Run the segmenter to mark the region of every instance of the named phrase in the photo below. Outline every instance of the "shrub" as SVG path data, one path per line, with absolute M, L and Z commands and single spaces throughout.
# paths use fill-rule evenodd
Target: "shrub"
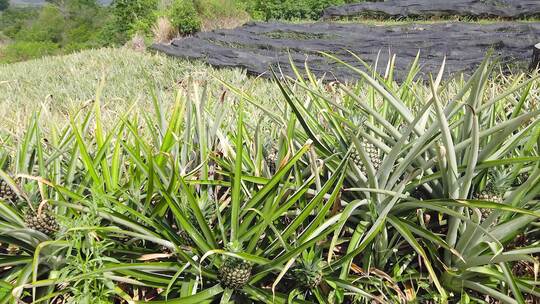
M 50 5 L 45 5 L 41 11 L 36 21 L 29 26 L 22 28 L 17 34 L 15 38 L 20 41 L 26 41 L 49 42 L 59 43 L 61 42 L 65 26 L 65 21 L 61 11 L 56 6 Z
M 354 2 L 358 2 L 361 0 L 247 0 L 245 4 L 249 12 L 254 18 L 267 20 L 276 19 L 319 19 L 324 9 L 330 6 Z
M 205 18 L 217 17 L 228 16 L 232 16 L 243 12 L 243 11 L 238 1 L 232 0 L 193 0 L 195 8 L 200 15 Z
M 239 1 L 231 0 L 194 0 L 195 8 L 201 17 L 202 21 L 202 30 L 211 30 L 223 28 L 234 28 L 246 22 L 250 17 Z
M 169 9 L 168 15 L 174 28 L 176 28 L 180 34 L 184 34 L 185 35 L 195 33 L 201 29 L 201 20 L 196 9 L 193 0 L 175 0 Z
M 41 42 L 23 41 L 19 41 L 12 44 L 10 44 L 4 49 L 0 55 L 0 61 L 8 63 L 32 59 L 42 57 L 48 55 L 52 55 L 58 52 L 59 46 L 58 44 L 51 42 Z
M 156 11 L 158 7 L 158 0 L 114 0 L 111 5 L 113 18 L 104 28 L 102 35 L 108 43 L 115 44 L 123 44 L 128 41 L 131 36 L 139 32 L 147 34 L 151 33 L 151 27 L 154 23 L 156 18 Z
M 9 6 L 9 0 L 0 0 L 0 11 L 2 11 L 6 10 Z
M 0 28 L 3 33 L 10 38 L 14 38 L 20 30 L 33 20 L 37 19 L 39 15 L 39 10 L 35 8 L 31 7 L 11 7 L 4 11 L 0 15 Z
M 54 53 L 67 53 L 87 48 L 98 47 L 102 45 L 98 38 L 99 29 L 109 16 L 106 12 L 106 9 L 97 5 L 95 0 L 54 1 L 50 0 L 47 5 L 37 8 L 11 8 L 2 13 L 0 17 L 0 27 L 5 35 L 15 42 L 37 42 L 52 43 L 58 46 L 59 50 Z M 11 59 L 18 58 L 24 59 L 26 56 L 16 56 Z

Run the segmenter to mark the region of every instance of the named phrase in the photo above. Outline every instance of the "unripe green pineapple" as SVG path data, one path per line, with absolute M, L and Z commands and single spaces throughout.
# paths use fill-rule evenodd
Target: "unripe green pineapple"
M 50 211 L 44 208 L 40 211 L 35 212 L 30 210 L 26 215 L 25 219 L 25 223 L 27 227 L 34 230 L 39 231 L 48 236 L 53 236 L 60 228 L 58 223 L 55 217 Z
M 498 203 L 502 203 L 504 199 L 503 194 L 504 196 L 504 192 L 501 191 L 490 185 L 489 185 L 482 191 L 478 192 L 475 196 L 476 199 Z
M 243 288 L 247 284 L 249 280 L 251 275 L 252 265 L 248 262 L 245 261 L 238 258 L 227 256 L 224 260 L 219 270 L 219 280 L 223 288 L 228 288 L 237 290 Z
M 371 143 L 367 139 L 363 138 L 362 143 L 361 143 L 364 150 L 365 150 L 368 157 L 376 172 L 380 168 L 382 161 L 378 149 Z M 353 161 L 359 168 L 364 175 L 367 175 L 367 170 L 363 163 L 359 152 L 355 149 L 350 157 Z
M 489 186 L 484 189 L 484 190 L 480 192 L 475 195 L 475 199 L 480 200 L 488 201 L 498 203 L 502 203 L 503 201 L 503 193 L 494 189 L 494 188 Z M 486 219 L 492 212 L 492 210 L 490 209 L 481 208 L 480 210 L 482 215 L 482 219 Z
M 529 179 L 529 173 L 527 172 L 522 172 L 520 173 L 519 173 L 514 181 L 513 181 L 512 185 L 515 186 L 520 186 L 524 183 Z
M 195 243 L 187 232 L 188 231 L 182 230 L 181 229 L 178 233 L 179 236 L 183 244 L 190 247 L 194 247 L 195 245 Z
M 302 267 L 298 267 L 292 270 L 292 274 L 295 281 L 301 288 L 310 289 L 316 288 L 322 281 L 323 276 L 321 270 L 312 268 L 312 269 Z
M 2 180 L 0 180 L 0 199 L 9 202 L 16 202 L 18 198 L 18 197 L 15 191 L 10 187 L 6 181 Z
M 313 289 L 319 286 L 323 279 L 322 266 L 321 268 L 322 260 L 316 256 L 315 251 L 310 251 L 308 252 L 303 252 L 302 257 L 300 261 L 291 271 L 293 279 L 298 286 L 303 289 Z
M 526 234 L 522 233 L 514 237 L 511 241 L 506 247 L 506 250 L 510 250 L 527 246 L 531 244 L 530 240 L 529 239 Z

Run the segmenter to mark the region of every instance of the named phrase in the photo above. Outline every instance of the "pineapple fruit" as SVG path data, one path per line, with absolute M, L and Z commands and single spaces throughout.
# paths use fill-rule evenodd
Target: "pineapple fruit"
M 246 285 L 249 280 L 251 275 L 252 265 L 246 261 L 233 257 L 226 256 L 219 270 L 219 280 L 222 286 L 223 287 L 237 290 L 242 288 Z
M 2 180 L 0 180 L 0 199 L 9 202 L 16 202 L 18 197 L 15 191 L 10 187 L 6 181 Z
M 376 172 L 380 167 L 382 162 L 381 157 L 377 148 L 371 143 L 364 138 L 361 143 L 363 148 L 366 152 Z M 362 161 L 360 155 L 358 151 L 354 150 L 351 156 L 351 158 L 356 165 L 361 170 L 362 174 L 367 175 L 367 170 Z
M 503 201 L 503 197 L 501 193 L 493 188 L 488 186 L 484 190 L 480 192 L 475 195 L 475 199 L 480 200 L 488 201 L 498 203 L 502 203 Z M 480 208 L 482 219 L 486 219 L 492 213 L 491 209 Z
M 26 215 L 25 219 L 25 223 L 26 227 L 34 230 L 39 231 L 48 236 L 53 236 L 60 228 L 58 223 L 56 219 L 52 213 L 46 208 L 42 208 L 40 211 L 39 207 L 37 212 L 29 211 Z
M 321 266 L 322 262 L 320 258 L 316 258 L 315 252 L 313 250 L 308 252 L 304 252 L 300 261 L 291 271 L 292 273 L 292 278 L 300 288 L 305 289 L 313 289 L 318 287 L 321 283 L 323 279 L 322 267 Z
M 194 247 L 195 245 L 195 243 L 187 232 L 188 231 L 182 230 L 179 231 L 178 234 L 183 244 L 190 247 Z
M 311 289 L 315 288 L 321 284 L 323 276 L 319 268 L 311 267 L 299 267 L 292 270 L 292 274 L 293 272 L 293 277 L 295 281 L 301 288 L 306 289 Z
M 498 189 L 491 185 L 488 185 L 484 190 L 477 193 L 476 193 L 475 197 L 476 199 L 498 203 L 502 203 L 504 199 L 503 194 L 504 196 L 504 192 L 502 190 L 498 190 Z
M 519 173 L 514 181 L 513 181 L 512 185 L 515 186 L 520 186 L 524 183 L 529 179 L 529 173 L 527 172 L 522 172 L 520 173 Z
M 219 268 L 218 278 L 220 283 L 223 288 L 227 288 L 235 290 L 239 290 L 243 288 L 248 282 L 251 276 L 252 264 L 242 259 L 236 257 L 228 256 L 224 256 L 222 265 Z M 235 241 L 236 242 L 230 243 L 226 246 L 227 250 L 233 253 L 237 253 L 241 252 L 241 246 L 239 242 Z

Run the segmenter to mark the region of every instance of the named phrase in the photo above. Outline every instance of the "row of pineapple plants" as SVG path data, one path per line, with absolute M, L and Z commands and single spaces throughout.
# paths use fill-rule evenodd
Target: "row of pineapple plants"
M 74 113 L 68 126 L 46 126 L 36 113 L 22 139 L 4 135 L 0 161 L 0 303 L 458 303 L 535 303 L 540 296 L 537 279 L 539 246 L 538 231 L 540 188 L 540 119 L 538 75 L 506 75 L 494 71 L 498 65 L 487 59 L 472 76 L 443 82 L 444 62 L 438 75 L 422 77 L 416 60 L 402 83 L 393 82 L 393 63 L 382 76 L 369 66 L 362 70 L 327 54 L 358 74 L 358 83 L 326 83 L 311 74 L 307 65 L 296 79 L 275 77 L 275 84 L 283 96 L 283 103 L 269 106 L 264 96 L 254 96 L 221 80 L 224 92 L 208 92 L 204 83 L 193 81 L 169 108 L 156 95 L 152 111 L 128 110 L 111 123 L 102 121 L 99 88 L 93 109 Z

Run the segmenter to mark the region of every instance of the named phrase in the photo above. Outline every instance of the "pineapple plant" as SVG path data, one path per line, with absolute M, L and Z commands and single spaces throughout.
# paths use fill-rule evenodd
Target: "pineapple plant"
M 50 237 L 54 235 L 58 231 L 60 227 L 55 217 L 48 207 L 41 205 L 37 211 L 31 210 L 28 211 L 25 217 L 25 225 L 29 228 L 41 232 L 46 235 Z
M 316 254 L 314 250 L 308 251 L 310 252 L 305 251 L 302 253 L 302 257 L 300 262 L 292 269 L 292 278 L 300 288 L 305 289 L 313 289 L 318 287 L 321 283 L 323 279 L 322 267 L 322 261 L 320 257 Z
M 382 163 L 381 157 L 377 148 L 371 143 L 367 139 L 363 138 L 362 143 L 361 142 L 363 148 L 366 152 L 376 172 L 380 167 Z M 356 166 L 359 168 L 363 175 L 367 175 L 365 167 L 360 156 L 359 152 L 355 149 L 352 154 L 351 158 Z
M 215 213 L 215 205 L 209 200 L 200 206 L 202 212 L 208 225 L 211 227 L 213 226 L 213 216 Z M 192 247 L 196 245 L 187 231 L 183 229 L 179 229 L 178 234 L 184 245 Z M 198 224 L 194 214 L 185 206 L 185 214 L 187 214 L 190 222 L 194 227 L 198 227 Z
M 250 278 L 251 274 L 252 267 L 251 263 L 236 257 L 225 256 L 222 264 L 219 269 L 218 277 L 222 287 L 231 289 L 236 290 L 242 289 L 248 282 Z M 229 248 L 232 252 L 239 252 L 239 245 L 230 245 Z

